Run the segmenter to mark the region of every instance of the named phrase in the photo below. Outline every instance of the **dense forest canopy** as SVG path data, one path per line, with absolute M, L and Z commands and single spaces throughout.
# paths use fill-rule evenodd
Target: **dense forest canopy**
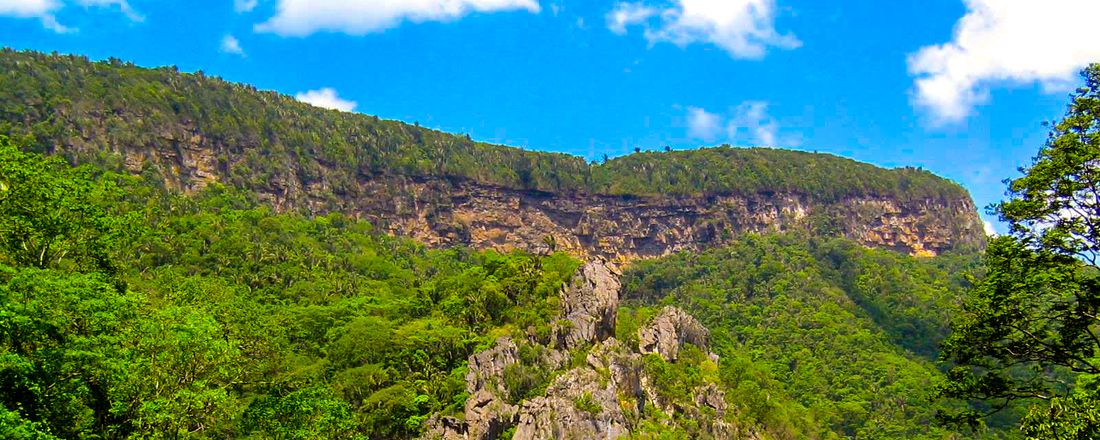
M 745 194 L 790 192 L 831 201 L 860 196 L 881 196 L 904 200 L 969 198 L 961 186 L 916 168 L 885 169 L 831 155 L 760 148 L 715 148 L 663 153 L 644 152 L 590 164 L 577 156 L 531 151 L 473 141 L 467 136 L 454 135 L 366 115 L 317 108 L 283 95 L 197 73 L 182 73 L 173 67 L 146 69 L 114 59 L 91 63 L 87 58 L 4 49 L 0 51 L 0 130 L 33 151 L 66 153 L 72 161 L 91 162 L 117 170 L 122 164 L 105 152 L 165 145 L 198 136 L 216 147 L 225 183 L 245 188 L 291 169 L 304 181 L 324 177 L 337 195 L 354 184 L 358 176 L 382 173 L 459 178 L 515 189 L 643 196 L 668 195 Z
M 965 275 L 978 267 L 978 259 L 972 254 L 947 255 L 929 259 L 916 259 L 888 251 L 866 249 L 841 239 L 821 239 L 797 235 L 747 236 L 724 248 L 639 262 L 624 276 L 624 292 L 629 303 L 644 311 L 661 304 L 675 304 L 691 312 L 714 332 L 716 352 L 722 356 L 723 379 L 749 414 L 794 438 L 952 438 L 952 430 L 935 424 L 937 412 L 954 408 L 952 403 L 939 400 L 933 390 L 944 377 L 935 364 L 939 343 L 947 336 L 949 319 L 970 283 Z M 1005 428 L 1020 415 L 1010 411 L 989 422 L 992 429 L 964 432 L 967 437 L 1012 437 Z
M 193 196 L 174 194 L 141 178 L 86 166 L 73 168 L 59 158 L 27 153 L 0 139 L 0 227 L 7 237 L 0 249 L 0 438 L 414 438 L 433 414 L 460 414 L 468 396 L 463 392 L 467 358 L 501 336 L 545 341 L 560 309 L 558 290 L 580 263 L 564 254 L 510 254 L 462 249 L 430 250 L 409 240 L 378 233 L 369 224 L 336 214 L 311 218 L 259 208 L 249 194 L 216 184 Z M 714 368 L 700 351 L 685 350 L 684 362 L 666 363 L 648 357 L 645 367 L 666 399 L 691 403 L 690 385 L 712 379 L 726 391 L 732 424 L 755 427 L 761 438 L 943 438 L 952 432 L 929 424 L 940 405 L 927 390 L 942 375 L 931 363 L 936 343 L 946 335 L 946 317 L 967 281 L 961 275 L 977 261 L 966 254 L 922 260 L 886 251 L 867 250 L 845 240 L 784 235 L 744 237 L 728 248 L 638 263 L 622 279 L 630 306 L 620 309 L 618 339 L 636 344 L 638 330 L 664 302 L 685 306 L 712 328 L 721 362 Z M 509 371 L 520 397 L 540 393 L 556 371 Z M 693 438 L 692 431 L 665 431 L 661 415 L 650 411 L 641 429 L 664 438 Z
M 554 236 L 546 237 L 547 253 L 501 252 L 459 248 L 437 249 L 381 232 L 368 222 L 335 213 L 275 212 L 248 189 L 290 172 L 304 183 L 323 179 L 336 198 L 362 178 L 380 174 L 465 180 L 512 189 L 641 197 L 795 193 L 830 202 L 867 195 L 912 200 L 969 198 L 962 187 L 917 168 L 885 169 L 829 155 L 772 149 L 719 147 L 688 151 L 642 152 L 591 164 L 578 157 L 492 145 L 395 121 L 313 107 L 283 95 L 172 68 L 144 69 L 125 62 L 0 50 L 0 438 L 346 438 L 407 439 L 421 436 L 433 416 L 460 416 L 470 396 L 465 387 L 468 358 L 507 335 L 519 342 L 521 358 L 549 339 L 563 311 L 559 292 L 582 262 L 554 249 Z M 1033 165 L 1009 185 L 1009 200 L 995 208 L 1012 232 L 992 240 L 983 257 L 967 247 L 926 259 L 861 246 L 821 227 L 732 237 L 722 247 L 636 262 L 625 270 L 615 338 L 636 347 L 641 329 L 667 304 L 682 307 L 710 329 L 717 362 L 695 346 L 685 346 L 683 361 L 646 355 L 643 366 L 661 397 L 681 405 L 694 405 L 693 386 L 717 384 L 730 408 L 724 420 L 763 439 L 918 438 L 1094 438 L 1100 431 L 1100 352 L 1097 185 L 1100 176 L 1100 67 L 1094 66 Z M 218 180 L 187 194 L 166 188 L 164 177 L 178 170 L 148 164 L 137 174 L 123 153 L 157 147 L 183 155 L 195 141 L 216 156 Z M 702 431 L 684 416 L 652 409 L 640 415 L 640 438 L 698 438 Z M 562 371 L 523 366 L 505 371 L 512 403 L 541 394 Z M 584 364 L 586 351 L 568 351 L 566 365 Z M 577 401 L 578 408 L 596 409 L 592 401 Z

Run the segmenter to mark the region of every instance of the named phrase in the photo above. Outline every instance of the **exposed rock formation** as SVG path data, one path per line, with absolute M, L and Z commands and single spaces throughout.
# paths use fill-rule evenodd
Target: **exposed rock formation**
M 984 242 L 983 228 L 973 202 L 968 198 L 936 198 L 900 200 L 885 196 L 849 197 L 824 204 L 811 194 L 787 192 L 648 197 L 521 190 L 485 184 L 461 178 L 360 173 L 351 181 L 336 182 L 340 164 L 320 162 L 311 164 L 308 172 L 295 160 L 273 177 L 245 182 L 234 181 L 234 168 L 247 168 L 245 148 L 225 145 L 205 136 L 194 126 L 160 128 L 154 144 L 117 148 L 123 168 L 135 173 L 152 173 L 162 177 L 167 187 L 191 193 L 214 183 L 235 183 L 254 193 L 277 211 L 340 212 L 372 222 L 384 231 L 413 238 L 435 247 L 463 244 L 478 248 L 544 250 L 544 237 L 552 236 L 558 248 L 584 258 L 599 257 L 618 262 L 656 257 L 687 250 L 696 251 L 718 246 L 746 233 L 777 232 L 808 229 L 839 234 L 869 246 L 928 256 L 963 247 L 975 247 Z M 73 155 L 96 156 L 95 145 L 85 146 L 81 139 L 73 139 L 67 149 Z M 104 134 L 98 132 L 87 135 L 93 139 Z
M 508 392 L 503 380 L 504 370 L 510 365 L 518 362 L 518 350 L 516 344 L 508 337 L 500 337 L 491 349 L 472 355 L 468 360 L 468 366 L 469 370 L 466 375 L 467 387 L 472 390 L 491 389 L 504 394 Z
M 369 174 L 359 174 L 355 181 L 337 184 L 326 179 L 335 164 L 321 164 L 320 171 L 308 173 L 297 170 L 248 183 L 245 188 L 278 211 L 340 212 L 369 221 L 387 232 L 412 238 L 434 247 L 463 244 L 482 249 L 544 251 L 544 237 L 553 237 L 558 248 L 584 258 L 601 257 L 610 261 L 623 262 L 715 247 L 746 233 L 779 232 L 810 229 L 839 234 L 871 247 L 895 250 L 913 255 L 930 256 L 961 247 L 975 247 L 984 242 L 983 227 L 970 198 L 902 200 L 885 197 L 851 197 L 824 204 L 810 194 L 776 192 L 745 195 L 716 194 L 692 197 L 644 197 L 564 192 L 555 193 L 499 187 L 458 178 Z M 163 133 L 160 144 L 120 150 L 125 168 L 137 174 L 153 168 L 165 179 L 165 186 L 183 191 L 195 191 L 215 182 L 228 183 L 235 166 L 233 149 L 216 143 L 187 127 Z
M 709 331 L 694 318 L 676 307 L 665 307 L 653 320 L 639 330 L 639 347 L 628 347 L 613 337 L 620 285 L 617 270 L 597 259 L 582 266 L 561 293 L 563 311 L 550 348 L 537 346 L 541 357 L 528 367 L 520 358 L 518 344 L 538 344 L 534 340 L 514 341 L 506 336 L 498 339 L 493 347 L 470 357 L 466 389 L 471 394 L 466 404 L 464 418 L 433 417 L 423 438 L 451 440 L 488 440 L 501 438 L 512 429 L 512 438 L 522 440 L 555 439 L 610 439 L 626 437 L 639 432 L 641 420 L 651 413 L 649 406 L 668 415 L 660 424 L 676 423 L 671 416 L 679 414 L 696 425 L 698 437 L 716 439 L 755 438 L 751 429 L 740 429 L 725 420 L 730 412 L 722 390 L 712 382 L 695 387 L 686 400 L 663 396 L 654 378 L 649 377 L 643 353 L 655 353 L 674 363 L 684 343 L 691 343 L 706 351 L 709 345 Z M 506 377 L 512 366 L 559 370 L 542 395 L 510 403 Z M 584 365 L 578 366 L 576 354 L 584 354 Z M 562 371 L 568 358 L 574 359 L 572 367 Z
M 568 287 L 561 292 L 562 316 L 553 328 L 552 339 L 556 348 L 567 350 L 604 340 L 612 336 L 614 332 L 619 301 L 620 284 L 618 278 L 620 274 L 614 266 L 600 260 L 596 260 L 584 264 L 573 277 Z
M 716 246 L 746 232 L 808 230 L 843 235 L 865 244 L 924 256 L 982 243 L 985 238 L 976 208 L 962 187 L 920 172 L 895 172 L 826 155 L 802 153 L 775 160 L 791 165 L 779 172 L 756 168 L 754 155 L 709 154 L 689 161 L 686 152 L 667 153 L 667 166 L 657 152 L 626 160 L 636 164 L 617 168 L 615 162 L 593 167 L 580 157 L 549 153 L 534 154 L 366 115 L 322 111 L 286 96 L 200 74 L 185 74 L 169 69 L 141 70 L 114 62 L 93 64 L 86 59 L 0 50 L 0 65 L 12 74 L 0 76 L 0 132 L 33 140 L 33 149 L 163 180 L 165 187 L 191 193 L 218 182 L 253 193 L 277 210 L 315 213 L 340 212 L 367 220 L 386 231 L 412 237 L 435 246 L 467 244 L 477 248 L 539 248 L 545 236 L 553 236 L 560 247 L 579 256 L 624 261 Z M 746 185 L 718 183 L 723 180 L 752 182 Z M 674 179 L 651 189 L 640 186 Z
M 678 357 L 679 351 L 685 342 L 690 343 L 706 352 L 709 346 L 710 332 L 697 319 L 677 307 L 666 306 L 653 320 L 650 324 L 639 329 L 639 350 L 643 353 L 657 353 L 665 359 L 674 362 Z
M 558 377 L 548 388 L 545 397 L 537 397 L 523 403 L 514 439 L 519 440 L 558 439 L 585 439 L 618 438 L 630 432 L 624 412 L 618 403 L 618 391 L 613 383 L 601 380 L 599 373 L 593 369 L 578 368 L 569 371 Z
M 815 201 L 809 194 L 775 193 L 748 196 L 718 195 L 695 197 L 640 197 L 524 191 L 481 185 L 465 180 L 387 176 L 373 176 L 358 183 L 357 193 L 334 208 L 366 219 L 395 234 L 409 236 L 435 247 L 463 243 L 479 248 L 541 250 L 544 237 L 553 236 L 558 248 L 583 257 L 602 257 L 611 261 L 622 262 L 714 247 L 745 233 L 779 232 L 820 228 L 835 232 L 868 246 L 895 250 L 915 255 L 935 255 L 955 248 L 978 245 L 985 240 L 975 206 L 970 199 L 901 201 L 885 197 L 850 198 L 827 204 Z M 332 210 L 323 191 L 303 188 L 308 207 L 317 213 Z M 289 209 L 302 203 L 274 193 L 265 196 L 276 206 Z

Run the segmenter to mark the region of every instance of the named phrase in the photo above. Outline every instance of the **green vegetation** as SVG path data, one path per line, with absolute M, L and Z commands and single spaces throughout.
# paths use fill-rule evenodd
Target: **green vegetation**
M 982 401 L 964 411 L 944 414 L 948 420 L 978 425 L 982 415 L 1025 404 L 1028 409 L 1021 427 L 1027 439 L 1092 439 L 1100 435 L 1100 218 L 1100 65 L 1093 65 L 1084 72 L 1086 86 L 1077 90 L 1065 117 L 1054 125 L 1047 142 L 1025 174 L 1009 183 L 1009 198 L 995 209 L 1011 227 L 1011 234 L 993 239 L 984 258 L 987 275 L 968 295 L 945 346 L 945 356 L 956 363 L 942 392 L 948 396 Z
M 641 152 L 595 165 L 578 158 L 485 144 L 399 122 L 314 108 L 282 95 L 170 68 L 144 69 L 115 60 L 92 64 L 86 58 L 1 50 L 0 73 L 0 437 L 22 439 L 77 438 L 415 438 L 431 414 L 457 415 L 465 405 L 466 358 L 503 335 L 546 340 L 559 311 L 557 292 L 580 263 L 565 254 L 537 255 L 456 249 L 435 250 L 375 231 L 370 224 L 342 215 L 279 214 L 261 206 L 255 194 L 275 182 L 324 183 L 323 203 L 338 204 L 358 191 L 357 182 L 378 175 L 447 178 L 528 190 L 637 196 L 796 193 L 831 202 L 868 194 L 905 200 L 967 198 L 961 187 L 918 169 L 886 170 L 833 156 L 768 149 L 717 148 L 679 152 Z M 641 363 L 662 400 L 675 407 L 692 406 L 696 387 L 715 383 L 724 391 L 737 425 L 757 427 L 764 438 L 1014 438 L 1093 438 L 1100 430 L 1098 300 L 1097 168 L 1100 158 L 1100 68 L 1095 67 L 1034 165 L 1010 187 L 1012 199 L 997 208 L 1014 232 L 993 241 L 983 261 L 968 253 L 919 259 L 824 237 L 833 226 L 826 217 L 809 219 L 819 234 L 747 235 L 720 249 L 638 262 L 626 272 L 617 338 L 636 346 L 638 329 L 665 303 L 684 307 L 712 330 L 717 365 L 696 347 L 686 346 L 675 363 L 647 355 Z M 128 152 L 180 151 L 201 145 L 221 182 L 189 196 L 164 189 L 194 177 L 157 162 L 126 163 Z M 539 364 L 540 347 L 520 342 L 520 363 L 505 368 L 504 379 L 512 403 L 542 394 L 556 373 Z M 649 407 L 636 417 L 638 438 L 699 438 L 697 420 Z M 582 411 L 600 411 L 590 394 L 573 402 Z M 586 351 L 575 350 L 566 365 L 584 365 Z M 937 416 L 969 427 L 936 425 Z M 945 340 L 946 362 L 935 364 Z
M 374 233 L 369 225 L 336 214 L 317 218 L 275 214 L 253 205 L 245 196 L 216 186 L 192 199 L 171 195 L 128 177 L 65 165 L 57 160 L 22 152 L 0 137 L 0 226 L 5 240 L 0 251 L 0 433 L 6 438 L 248 437 L 269 438 L 407 438 L 417 434 L 428 415 L 461 411 L 466 358 L 502 334 L 521 334 L 547 326 L 558 313 L 558 290 L 579 264 L 563 254 L 540 256 L 462 250 L 430 251 L 410 241 Z
M 574 404 L 577 409 L 588 413 L 594 416 L 598 415 L 602 412 L 602 408 L 598 402 L 597 403 L 590 392 L 585 392 L 574 400 Z
M 541 256 L 460 249 L 429 250 L 411 241 L 378 233 L 368 224 L 337 214 L 315 217 L 269 212 L 246 193 L 215 185 L 193 196 L 176 195 L 140 178 L 83 166 L 74 168 L 57 158 L 24 152 L 0 138 L 0 224 L 5 238 L 0 249 L 0 434 L 11 438 L 94 437 L 411 438 L 419 434 L 430 415 L 462 412 L 467 357 L 503 335 L 546 337 L 559 312 L 557 292 L 580 263 L 564 254 Z M 653 317 L 658 304 L 675 303 L 689 309 L 714 331 L 718 365 L 697 348 L 686 345 L 675 363 L 646 355 L 642 364 L 661 400 L 674 407 L 695 407 L 693 389 L 713 383 L 725 391 L 735 426 L 757 426 L 767 438 L 942 438 L 951 432 L 927 425 L 938 406 L 926 393 L 940 374 L 929 361 L 945 332 L 946 318 L 975 259 L 963 255 L 920 260 L 885 251 L 867 250 L 846 241 L 782 235 L 745 237 L 728 248 L 637 263 L 624 277 L 625 295 L 636 306 L 621 309 L 618 330 L 623 341 L 636 345 L 637 329 Z M 503 373 L 513 403 L 543 393 L 554 373 L 540 366 L 538 345 L 519 343 L 520 362 Z M 636 418 L 638 438 L 697 438 L 705 433 L 694 418 L 649 407 Z M 599 411 L 589 395 L 574 402 L 581 411 Z M 571 363 L 585 364 L 585 351 L 577 350 Z
M 277 181 L 325 182 L 328 202 L 338 206 L 342 195 L 355 194 L 357 179 L 378 174 L 449 177 L 511 188 L 558 192 L 584 192 L 632 196 L 777 193 L 789 192 L 829 201 L 858 196 L 878 195 L 900 199 L 968 199 L 962 187 L 917 168 L 887 170 L 835 156 L 769 149 L 720 148 L 659 153 L 644 152 L 590 165 L 576 156 L 535 152 L 477 142 L 458 136 L 364 115 L 320 109 L 274 93 L 204 75 L 179 73 L 174 67 L 144 69 L 115 59 L 93 63 L 82 57 L 2 50 L 0 55 L 0 85 L 0 131 L 37 152 L 61 153 L 74 162 L 92 163 L 118 171 L 125 165 L 120 152 L 158 149 L 172 152 L 194 142 L 215 157 L 211 171 L 229 186 L 257 190 Z M 144 172 L 171 183 L 191 179 L 166 165 L 146 163 Z
M 946 405 L 936 401 L 931 389 L 944 375 L 933 365 L 937 343 L 947 335 L 948 319 L 967 282 L 961 275 L 976 267 L 976 257 L 963 255 L 918 259 L 886 251 L 864 249 L 845 240 L 828 240 L 796 235 L 746 236 L 728 247 L 695 254 L 684 254 L 637 263 L 624 275 L 624 293 L 629 303 L 648 306 L 624 315 L 645 315 L 649 305 L 674 304 L 685 308 L 713 331 L 713 350 L 722 357 L 715 376 L 750 420 L 768 427 L 778 438 L 948 438 L 950 430 L 933 425 L 936 411 Z M 685 390 L 676 384 L 691 383 L 708 374 L 705 370 L 675 372 L 647 357 L 647 369 L 674 378 L 666 388 L 670 398 L 683 399 Z M 992 430 L 983 435 L 1001 435 L 1002 431 Z

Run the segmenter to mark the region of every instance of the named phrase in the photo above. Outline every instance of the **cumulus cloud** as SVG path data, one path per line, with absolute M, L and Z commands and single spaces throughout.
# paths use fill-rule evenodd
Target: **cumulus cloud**
M 225 35 L 222 40 L 220 48 L 222 52 L 232 54 L 239 55 L 243 57 L 246 55 L 238 39 L 231 35 Z
M 398 26 L 401 22 L 452 21 L 474 12 L 486 13 L 491 12 L 525 10 L 535 14 L 541 10 L 538 0 L 404 0 L 400 1 L 382 0 L 278 0 L 276 15 L 265 22 L 255 26 L 256 31 L 273 33 L 284 36 L 304 36 L 320 31 L 341 32 L 354 35 L 383 31 Z
M 990 88 L 998 85 L 1038 83 L 1048 92 L 1061 92 L 1074 82 L 1076 72 L 1090 63 L 1100 60 L 1100 27 L 1095 22 L 1100 13 L 1100 0 L 964 0 L 968 11 L 956 24 L 952 41 L 943 44 L 924 47 L 908 57 L 909 73 L 915 77 L 914 105 L 928 111 L 936 123 L 948 123 L 961 121 L 971 114 L 974 107 L 988 101 Z
M 688 107 L 685 118 L 689 137 L 707 142 L 712 142 L 720 139 L 732 141 L 745 142 L 754 145 L 775 146 L 779 141 L 779 123 L 768 112 L 768 103 L 763 101 L 746 101 L 731 109 L 728 114 L 713 113 L 698 107 Z
M 295 98 L 300 101 L 319 107 L 343 111 L 351 111 L 357 106 L 357 102 L 340 98 L 334 89 L 326 87 L 320 89 L 308 91 L 296 94 Z
M 674 0 L 670 3 L 655 3 L 650 0 L 632 2 L 619 2 L 606 17 L 608 27 L 614 34 L 627 34 L 630 27 L 642 27 L 646 39 L 652 44 L 659 42 L 669 42 L 681 46 L 697 43 L 712 44 L 724 50 L 735 58 L 758 59 L 763 57 L 769 47 L 791 49 L 799 47 L 802 43 L 792 34 L 779 33 L 775 28 L 776 5 L 774 0 Z
M 67 5 L 72 4 L 84 7 L 108 7 L 117 6 L 120 12 L 133 21 L 142 21 L 143 17 L 132 8 L 126 0 L 74 0 L 70 1 L 54 0 L 0 0 L 0 16 L 6 16 L 18 18 L 38 18 L 44 27 L 59 33 L 74 32 L 78 29 L 65 26 L 57 20 L 56 13 Z

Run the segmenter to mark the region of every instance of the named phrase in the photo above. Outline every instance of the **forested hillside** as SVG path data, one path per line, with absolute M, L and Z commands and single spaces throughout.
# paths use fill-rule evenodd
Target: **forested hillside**
M 417 243 L 378 232 L 367 223 L 336 214 L 316 217 L 274 213 L 243 192 L 213 184 L 192 196 L 169 192 L 140 178 L 24 153 L 7 141 L 0 141 L 0 294 L 0 432 L 3 438 L 412 438 L 420 435 L 432 415 L 459 415 L 470 396 L 464 389 L 468 356 L 488 348 L 501 335 L 520 341 L 548 341 L 561 309 L 558 292 L 581 262 L 559 253 L 539 255 L 462 249 L 430 250 Z M 941 373 L 929 362 L 973 257 L 953 256 L 924 259 L 865 249 L 844 240 L 783 236 L 747 236 L 728 247 L 696 256 L 687 254 L 637 264 L 624 276 L 624 293 L 634 306 L 620 310 L 615 336 L 627 346 L 637 345 L 639 332 L 657 312 L 654 304 L 675 303 L 697 315 L 713 332 L 717 364 L 689 346 L 679 362 L 643 358 L 657 394 L 674 403 L 672 413 L 651 407 L 633 417 L 639 431 L 679 438 L 698 437 L 698 427 L 677 412 L 692 404 L 691 387 L 712 382 L 729 407 L 723 422 L 763 439 L 830 438 L 944 438 L 952 433 L 929 424 L 937 405 L 928 392 Z M 514 369 L 504 373 L 520 397 L 541 394 L 560 370 Z M 596 411 L 589 396 L 576 400 L 577 411 Z M 572 351 L 570 365 L 584 362 L 587 345 Z
M 225 167 L 229 154 L 245 154 L 246 161 L 228 171 L 230 184 L 242 186 L 286 171 L 286 161 L 297 161 L 291 168 L 309 178 L 328 171 L 333 192 L 339 194 L 361 174 L 389 174 L 456 177 L 514 189 L 628 195 L 753 194 L 760 192 L 795 192 L 829 200 L 866 195 L 889 196 L 899 200 L 967 197 L 961 186 L 912 167 L 890 170 L 829 155 L 767 149 L 716 149 L 635 155 L 590 165 L 576 156 L 530 151 L 472 141 L 466 137 L 364 115 L 316 108 L 283 95 L 197 73 L 182 73 L 173 67 L 146 69 L 114 59 L 93 63 L 84 57 L 1 50 L 0 57 L 0 121 L 0 131 L 39 151 L 62 151 L 74 159 L 109 161 L 103 154 L 163 143 L 174 136 L 195 135 L 217 146 L 218 164 Z M 329 163 L 343 166 L 323 170 Z
M 936 425 L 936 412 L 956 404 L 941 401 L 934 390 L 944 377 L 936 365 L 939 344 L 946 336 L 950 319 L 969 284 L 966 274 L 977 274 L 979 260 L 975 254 L 947 255 L 931 259 L 916 259 L 885 251 L 863 249 L 850 242 L 793 235 L 749 236 L 730 246 L 697 254 L 685 253 L 661 259 L 639 262 L 624 276 L 624 295 L 641 317 L 660 304 L 676 304 L 698 317 L 708 327 L 714 329 L 714 348 L 730 365 L 724 380 L 756 419 L 800 433 L 793 437 L 894 438 L 952 438 L 949 429 Z M 1010 411 L 989 422 L 994 430 L 963 433 L 967 437 L 1011 437 L 1012 432 L 999 430 L 1020 416 Z
M 434 247 L 465 245 L 481 249 L 537 251 L 545 237 L 552 237 L 557 248 L 582 257 L 599 256 L 624 261 L 714 247 L 743 234 L 797 230 L 844 236 L 869 246 L 923 255 L 980 247 L 985 239 L 974 205 L 966 191 L 954 183 L 915 168 L 886 169 L 830 155 L 770 149 L 720 147 L 687 151 L 643 152 L 590 164 L 579 157 L 493 145 L 404 123 L 314 107 L 282 95 L 196 73 L 182 73 L 173 68 L 146 69 L 120 61 L 92 62 L 83 57 L 0 50 L 0 130 L 29 150 L 61 155 L 70 161 L 140 175 L 176 191 L 195 192 L 214 182 L 249 192 L 277 212 L 300 212 L 311 215 L 336 212 L 368 221 L 384 231 L 413 238 Z

